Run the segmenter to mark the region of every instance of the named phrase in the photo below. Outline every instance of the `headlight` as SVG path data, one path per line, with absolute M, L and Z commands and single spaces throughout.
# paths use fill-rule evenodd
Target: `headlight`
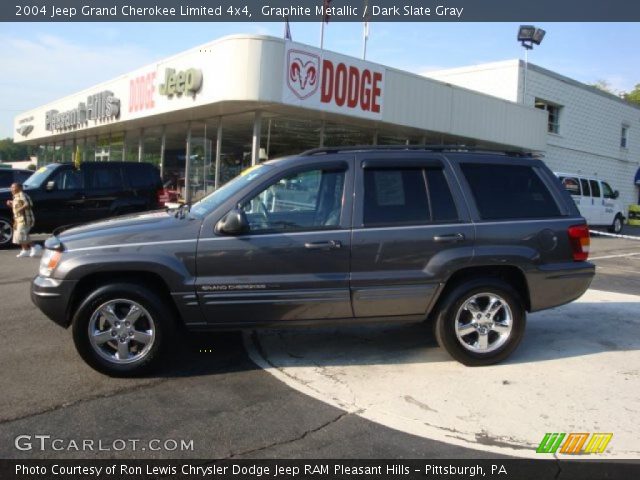
M 48 249 L 45 250 L 41 258 L 39 269 L 39 275 L 45 277 L 50 277 L 55 269 L 58 265 L 61 259 L 62 254 L 60 251 Z

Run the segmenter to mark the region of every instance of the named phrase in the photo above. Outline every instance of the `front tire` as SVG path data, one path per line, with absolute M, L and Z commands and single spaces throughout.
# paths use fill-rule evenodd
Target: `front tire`
M 613 221 L 613 222 L 609 230 L 611 232 L 616 234 L 620 234 L 623 228 L 623 217 L 619 214 L 617 214 Z
M 5 248 L 9 247 L 12 243 L 13 233 L 13 225 L 10 219 L 4 216 L 0 216 L 0 248 Z
M 526 314 L 521 297 L 510 285 L 500 279 L 482 278 L 465 282 L 452 289 L 442 301 L 434 322 L 434 331 L 437 342 L 444 349 L 456 360 L 468 366 L 479 366 L 495 364 L 507 358 L 518 346 L 525 330 Z
M 159 361 L 169 339 L 174 338 L 175 324 L 169 313 L 173 311 L 163 300 L 150 290 L 135 284 L 116 283 L 99 287 L 81 303 L 72 320 L 73 339 L 78 352 L 88 365 L 100 372 L 111 376 L 122 377 L 140 376 L 149 372 L 158 365 Z

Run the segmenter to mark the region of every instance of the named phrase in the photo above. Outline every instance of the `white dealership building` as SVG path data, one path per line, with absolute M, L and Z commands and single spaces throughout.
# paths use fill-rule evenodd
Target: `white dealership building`
M 522 86 L 521 65 L 503 71 L 507 78 L 466 79 L 452 71 L 434 73 L 431 78 L 282 39 L 256 35 L 238 35 L 221 38 L 16 116 L 14 141 L 37 146 L 39 164 L 70 161 L 80 154 L 83 161 L 146 161 L 158 164 L 165 178 L 189 189 L 189 198 L 198 198 L 229 179 L 251 164 L 316 147 L 368 144 L 458 144 L 504 150 L 530 150 L 544 153 L 554 168 L 595 172 L 610 179 L 627 203 L 634 201 L 633 169 L 638 167 L 640 111 L 611 96 L 530 65 L 524 103 L 518 96 Z M 552 110 L 535 108 L 538 98 L 560 107 L 559 132 L 548 133 Z M 556 81 L 567 86 L 546 94 L 546 81 Z M 626 127 L 626 147 L 619 147 L 621 127 Z M 612 140 L 604 136 L 614 125 L 618 136 Z M 583 97 L 601 103 L 593 109 Z

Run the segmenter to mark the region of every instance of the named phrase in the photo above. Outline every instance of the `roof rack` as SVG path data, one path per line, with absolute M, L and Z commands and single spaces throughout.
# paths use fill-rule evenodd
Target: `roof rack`
M 330 154 L 342 152 L 365 151 L 396 151 L 409 150 L 411 151 L 420 150 L 432 152 L 477 152 L 491 154 L 499 154 L 509 156 L 532 157 L 538 157 L 542 155 L 533 151 L 521 150 L 507 150 L 487 149 L 464 145 L 453 145 L 366 145 L 346 146 L 322 147 L 308 150 L 301 153 L 300 156 L 310 156 L 324 154 Z

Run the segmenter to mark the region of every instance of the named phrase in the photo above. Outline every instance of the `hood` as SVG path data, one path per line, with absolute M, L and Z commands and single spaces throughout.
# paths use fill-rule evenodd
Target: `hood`
M 132 214 L 86 224 L 63 231 L 57 236 L 66 248 L 77 248 L 116 245 L 123 245 L 139 243 L 148 243 L 197 238 L 201 222 L 190 217 L 178 218 L 172 213 L 163 210 L 137 214 Z

